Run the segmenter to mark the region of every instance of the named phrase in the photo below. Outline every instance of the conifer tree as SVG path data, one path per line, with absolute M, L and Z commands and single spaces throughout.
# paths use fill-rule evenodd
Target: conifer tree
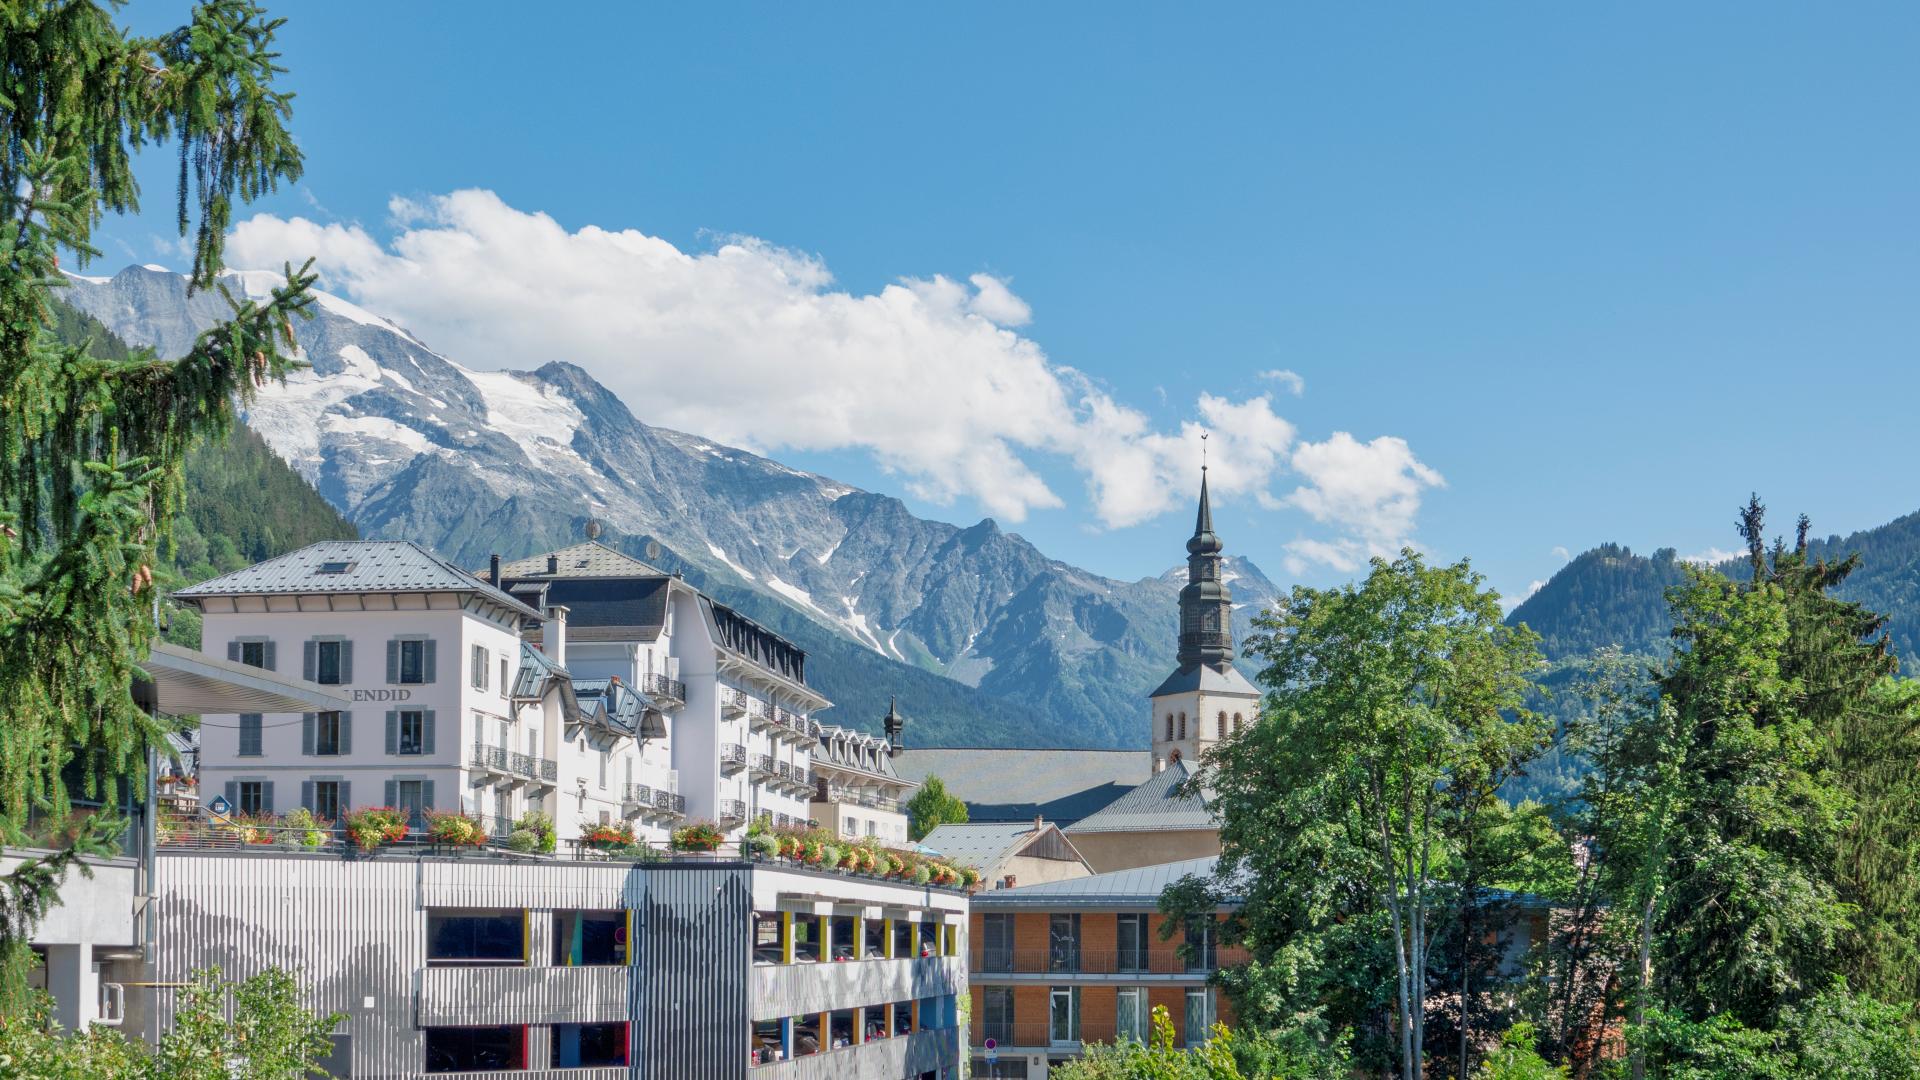
M 311 274 L 292 271 L 264 304 L 231 298 L 232 318 L 201 335 L 186 356 L 103 359 L 55 337 L 52 301 L 62 281 L 61 251 L 85 264 L 93 231 L 105 216 L 139 208 L 131 154 L 147 144 L 172 138 L 179 153 L 178 227 L 193 238 L 192 287 L 218 288 L 222 243 L 236 199 L 250 200 L 301 174 L 301 157 L 286 126 L 292 95 L 275 88 L 274 20 L 251 0 L 206 0 L 193 10 L 191 24 L 155 37 L 134 36 L 115 25 L 116 4 L 81 0 L 18 0 L 0 7 L 0 387 L 0 698 L 7 713 L 0 731 L 0 835 L 17 843 L 33 819 L 61 821 L 75 793 L 95 798 L 139 774 L 159 728 L 133 702 L 129 689 L 154 633 L 154 566 L 181 503 L 181 461 L 198 441 L 230 430 L 238 403 L 292 368 L 292 318 L 310 303 Z M 25 939 L 79 853 L 101 850 L 120 826 L 99 815 L 59 832 L 65 847 L 0 879 L 0 951 L 8 960 L 0 992 L 17 985 Z

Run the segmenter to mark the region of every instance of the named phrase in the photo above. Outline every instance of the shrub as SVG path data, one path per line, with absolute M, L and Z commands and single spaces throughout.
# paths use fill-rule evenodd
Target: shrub
M 363 851 L 371 851 L 386 843 L 394 843 L 404 839 L 408 831 L 408 820 L 404 813 L 392 807 L 372 807 L 349 813 L 346 818 L 348 833 Z
M 533 834 L 537 842 L 535 847 L 528 850 L 546 853 L 555 852 L 557 845 L 557 831 L 552 817 L 540 810 L 529 810 L 522 813 L 514 824 L 514 832 L 526 831 Z
M 457 812 L 427 811 L 428 834 L 435 843 L 444 845 L 474 847 L 484 846 L 488 840 L 488 833 L 477 821 Z
M 277 839 L 284 846 L 312 849 L 323 846 L 327 840 L 327 828 L 330 824 L 315 817 L 310 810 L 302 807 L 290 811 L 282 818 Z
M 756 858 L 772 858 L 779 854 L 780 839 L 768 833 L 750 834 L 742 843 L 742 852 Z
M 725 839 L 724 833 L 713 823 L 705 822 L 693 822 L 676 829 L 670 834 L 670 846 L 675 851 L 698 852 L 710 852 L 718 849 Z
M 542 850 L 540 836 L 532 830 L 523 828 L 517 828 L 509 834 L 506 845 L 510 850 L 520 853 L 532 853 Z

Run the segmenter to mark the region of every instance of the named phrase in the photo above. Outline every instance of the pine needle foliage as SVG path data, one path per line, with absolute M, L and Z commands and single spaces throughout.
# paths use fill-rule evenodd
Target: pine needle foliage
M 85 0 L 22 0 L 0 6 L 0 699 L 8 710 L 0 734 L 0 839 L 20 841 L 32 815 L 61 819 L 70 811 L 69 777 L 92 799 L 118 780 L 138 776 L 158 726 L 131 699 L 135 670 L 154 636 L 155 564 L 183 500 L 182 463 L 196 444 L 231 431 L 237 405 L 294 368 L 292 318 L 311 303 L 312 274 L 293 270 L 265 303 L 225 296 L 233 315 L 201 336 L 184 357 L 160 359 L 145 349 L 114 358 L 58 339 L 54 306 L 63 249 L 84 262 L 97 253 L 89 241 L 104 215 L 138 209 L 131 155 L 147 144 L 172 138 L 182 151 L 179 227 L 194 236 L 193 287 L 218 288 L 222 243 L 235 199 L 250 199 L 300 175 L 301 157 L 286 126 L 292 96 L 275 88 L 274 20 L 250 0 L 209 0 L 193 9 L 191 24 L 153 38 L 124 33 L 113 20 L 119 5 Z M 9 875 L 0 889 L 0 950 L 17 961 L 27 926 L 45 909 L 75 852 L 100 848 L 107 829 L 92 825 L 73 833 L 62 854 Z

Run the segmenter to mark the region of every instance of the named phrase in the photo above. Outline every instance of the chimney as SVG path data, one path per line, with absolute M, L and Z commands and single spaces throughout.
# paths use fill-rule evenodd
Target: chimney
M 548 607 L 542 626 L 542 650 L 555 665 L 565 668 L 566 662 L 565 647 L 566 625 L 568 610 L 565 606 L 554 605 Z
M 1034 822 L 1033 831 L 1037 833 L 1041 831 L 1044 827 L 1044 823 L 1042 815 L 1037 814 Z
M 1016 887 L 1016 876 L 1013 874 L 1006 874 L 1003 878 L 1000 888 L 1007 889 L 1011 889 Z
M 490 555 L 489 583 L 498 589 L 501 578 L 501 559 L 497 553 Z
M 547 558 L 547 573 L 551 575 L 557 574 L 559 568 L 557 554 L 549 554 Z

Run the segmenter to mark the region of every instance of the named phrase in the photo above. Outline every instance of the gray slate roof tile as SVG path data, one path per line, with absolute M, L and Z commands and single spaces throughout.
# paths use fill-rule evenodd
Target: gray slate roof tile
M 185 599 L 240 595 L 341 594 L 379 592 L 476 592 L 525 616 L 538 618 L 538 611 L 411 541 L 361 541 L 323 541 L 178 591 L 173 595 Z M 347 569 L 340 573 L 319 573 L 322 564 L 347 563 Z
M 1095 812 L 1151 777 L 1150 752 L 1043 748 L 908 748 L 895 759 L 895 767 L 902 777 L 922 782 L 930 775 L 940 777 L 949 792 L 967 803 L 972 822 L 1031 822 L 1038 815 L 1063 826 Z
M 1067 827 L 1070 836 L 1081 833 L 1212 829 L 1218 826 L 1200 798 L 1193 795 L 1178 796 L 1173 789 L 1190 775 L 1185 762 L 1175 761 L 1143 783 L 1116 799 L 1107 806 Z
M 1082 877 L 1018 887 L 1011 889 L 983 890 L 973 895 L 970 902 L 975 910 L 990 910 L 1002 908 L 1046 907 L 1153 906 L 1167 886 L 1189 875 L 1208 877 L 1215 873 L 1219 856 L 1207 857 L 1139 867 Z

